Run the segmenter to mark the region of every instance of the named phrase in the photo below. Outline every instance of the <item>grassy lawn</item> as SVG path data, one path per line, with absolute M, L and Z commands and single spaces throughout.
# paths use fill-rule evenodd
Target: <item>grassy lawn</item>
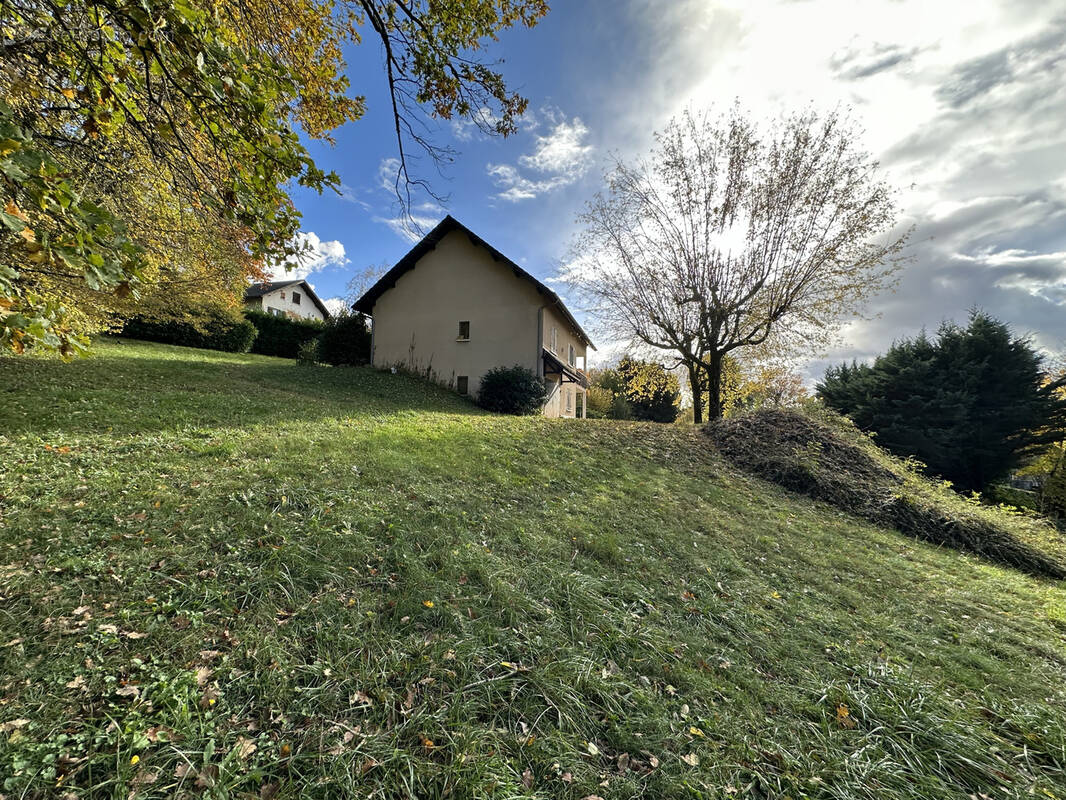
M 486 415 L 458 398 L 410 379 L 367 369 L 305 368 L 290 362 L 115 340 L 76 364 L 25 358 L 0 360 L 0 791 L 7 798 L 63 797 L 682 798 L 788 797 L 802 798 L 1066 797 L 1066 587 L 912 540 L 735 473 L 694 430 L 649 424 L 504 418 Z

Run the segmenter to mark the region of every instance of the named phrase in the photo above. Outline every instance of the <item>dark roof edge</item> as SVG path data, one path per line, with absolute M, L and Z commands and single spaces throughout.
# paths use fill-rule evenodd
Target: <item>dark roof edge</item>
M 562 314 L 588 346 L 595 350 L 595 345 L 556 293 L 453 217 L 448 214 L 365 293 L 351 307 L 358 312 L 370 315 L 377 300 L 387 291 L 392 288 L 400 277 L 414 267 L 418 260 L 435 247 L 449 232 L 460 231 L 465 233 L 473 243 L 486 249 L 495 260 L 505 263 L 516 275 L 532 283 L 539 293 L 546 296 Z

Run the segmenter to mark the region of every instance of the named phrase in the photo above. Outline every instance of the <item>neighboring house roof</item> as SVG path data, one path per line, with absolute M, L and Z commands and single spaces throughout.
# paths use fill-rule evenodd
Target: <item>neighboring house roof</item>
M 244 296 L 245 301 L 260 298 L 276 290 L 298 285 L 302 285 L 304 292 L 326 318 L 331 316 L 329 310 L 306 281 L 302 279 L 293 279 L 295 280 L 264 282 L 256 283 L 246 289 Z
M 448 215 L 362 296 L 353 305 L 354 310 L 371 316 L 376 301 L 387 291 L 392 288 L 400 277 L 412 269 L 423 256 L 435 248 L 446 235 L 454 231 L 463 231 L 474 244 L 482 247 L 488 251 L 495 261 L 502 262 L 518 277 L 531 283 L 568 321 L 587 346 L 596 349 L 591 340 L 556 293 L 452 217 Z

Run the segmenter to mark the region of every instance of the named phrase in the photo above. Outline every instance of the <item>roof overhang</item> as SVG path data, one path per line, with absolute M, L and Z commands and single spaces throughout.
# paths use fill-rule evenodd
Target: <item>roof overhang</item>
M 589 383 L 588 378 L 582 373 L 564 362 L 546 348 L 542 348 L 542 357 L 544 364 L 544 372 L 546 375 L 551 374 L 559 374 L 561 383 L 573 382 L 587 389 Z

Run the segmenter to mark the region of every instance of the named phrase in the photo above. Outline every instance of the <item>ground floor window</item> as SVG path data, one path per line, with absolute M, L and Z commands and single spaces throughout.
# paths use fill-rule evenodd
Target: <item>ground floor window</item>
M 567 413 L 571 412 L 573 408 L 573 388 L 567 388 L 565 392 L 565 409 Z
M 468 394 L 468 376 L 458 376 L 456 380 L 456 388 L 459 394 L 465 395 Z

